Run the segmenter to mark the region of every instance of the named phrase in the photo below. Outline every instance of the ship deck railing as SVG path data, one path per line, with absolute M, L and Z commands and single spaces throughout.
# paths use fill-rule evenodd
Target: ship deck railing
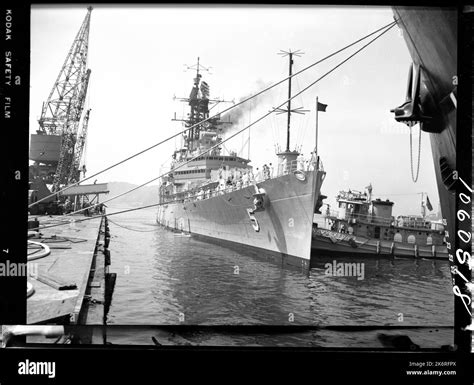
M 235 181 L 230 184 L 226 184 L 225 187 L 219 186 L 219 182 L 212 182 L 199 188 L 186 192 L 182 192 L 167 196 L 162 197 L 162 203 L 177 203 L 193 202 L 197 200 L 202 200 L 226 194 L 268 180 L 277 178 L 298 171 L 302 171 L 306 172 L 315 170 L 324 171 L 322 163 L 318 156 L 318 160 L 296 160 L 279 165 L 276 171 L 269 167 L 253 174 L 252 172 L 247 178 Z
M 340 220 L 347 221 L 349 224 L 354 223 L 361 223 L 374 225 L 391 226 L 397 228 L 404 228 L 416 230 L 425 230 L 440 231 L 445 228 L 435 223 L 434 227 L 428 226 L 423 222 L 419 222 L 421 221 L 407 223 L 406 221 L 401 221 L 393 217 L 389 218 L 382 217 L 369 214 L 364 214 L 350 213 L 343 216 L 339 215 L 339 212 L 332 210 L 327 210 L 324 215 L 327 219 L 334 220 Z
M 319 171 L 324 171 L 322 162 L 319 157 L 315 160 L 309 159 L 298 159 L 278 165 L 277 174 L 273 177 L 278 177 L 292 173 L 296 171 L 313 171 L 317 169 Z
M 333 210 L 329 210 L 325 212 L 325 217 L 329 219 L 346 221 L 349 223 L 355 223 L 360 222 L 372 224 L 377 225 L 377 224 L 389 226 L 391 225 L 395 226 L 396 222 L 394 218 L 390 218 L 382 217 L 370 214 L 348 213 L 342 216 L 337 211 Z

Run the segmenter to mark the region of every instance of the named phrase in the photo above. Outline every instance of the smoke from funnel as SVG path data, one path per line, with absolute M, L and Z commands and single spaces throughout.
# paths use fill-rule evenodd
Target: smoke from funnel
M 242 104 L 236 107 L 225 113 L 222 117 L 222 122 L 232 122 L 232 125 L 224 126 L 222 130 L 226 133 L 237 130 L 237 127 L 245 123 L 251 123 L 248 119 L 250 113 L 256 109 L 259 105 L 263 103 L 265 99 L 268 99 L 271 95 L 272 90 L 270 90 L 257 97 L 253 98 Z M 257 91 L 250 92 L 250 93 L 242 97 L 238 101 L 239 103 L 246 99 L 255 94 L 259 91 L 267 87 L 272 84 L 269 82 L 265 82 L 260 79 L 257 83 Z

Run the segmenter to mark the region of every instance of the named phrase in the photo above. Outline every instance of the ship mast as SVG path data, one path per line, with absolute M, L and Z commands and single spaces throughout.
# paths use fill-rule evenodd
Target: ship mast
M 291 110 L 291 89 L 292 77 L 293 55 L 294 53 L 290 51 L 289 53 L 288 51 L 289 63 L 289 69 L 288 90 L 288 97 L 287 118 L 287 140 L 286 151 L 289 152 L 290 150 L 290 132 Z
M 293 51 L 290 50 L 286 51 L 281 50 L 278 54 L 284 57 L 288 56 L 289 60 L 289 67 L 288 90 L 288 100 L 286 108 L 279 108 L 275 109 L 277 114 L 287 113 L 287 130 L 286 147 L 285 151 L 276 155 L 286 155 L 290 154 L 294 155 L 298 155 L 296 149 L 293 153 L 290 149 L 290 137 L 291 129 L 290 131 L 291 121 L 291 113 L 303 114 L 309 111 L 302 108 L 303 107 L 292 108 L 291 104 L 292 94 L 292 76 L 293 74 L 292 67 L 294 63 L 293 58 L 295 56 L 300 56 L 304 53 L 299 50 Z
M 211 99 L 209 86 L 205 81 L 201 81 L 202 76 L 200 71 L 210 71 L 210 67 L 205 67 L 200 64 L 200 59 L 198 56 L 196 65 L 190 66 L 185 65 L 186 69 L 196 70 L 196 75 L 193 81 L 193 87 L 188 98 L 173 98 L 187 103 L 190 107 L 190 111 L 187 117 L 179 119 L 175 116 L 171 121 L 182 121 L 186 127 L 193 127 L 184 135 L 185 147 L 184 149 L 186 154 L 183 159 L 192 154 L 194 151 L 208 147 L 219 142 L 221 139 L 219 135 L 219 126 L 226 124 L 231 124 L 231 122 L 221 122 L 219 115 L 209 120 L 209 105 L 228 101 L 217 99 Z M 200 135 L 204 132 L 213 133 L 212 138 L 212 144 L 210 142 L 206 143 Z M 196 125 L 200 122 L 207 119 L 203 124 Z M 220 151 L 220 146 L 215 151 Z

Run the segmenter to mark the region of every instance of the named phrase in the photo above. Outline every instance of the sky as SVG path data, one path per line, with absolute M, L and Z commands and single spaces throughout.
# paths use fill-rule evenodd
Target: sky
M 185 116 L 187 105 L 172 98 L 189 96 L 195 73 L 185 68 L 195 64 L 198 56 L 203 67 L 212 67 L 202 77 L 210 86 L 211 97 L 234 102 L 286 77 L 288 73 L 288 58 L 277 54 L 282 50 L 301 50 L 304 54 L 294 59 L 293 73 L 394 20 L 390 7 L 344 6 L 335 7 L 315 6 L 116 6 L 92 4 L 88 62 L 91 73 L 86 108 L 91 108 L 85 157 L 88 176 L 182 130 L 181 122 L 172 122 L 171 118 Z M 417 183 L 413 183 L 410 168 L 410 135 L 406 126 L 395 121 L 389 110 L 404 103 L 409 66 L 411 59 L 401 31 L 396 27 L 294 100 L 291 105 L 309 110 L 305 115 L 292 115 L 291 150 L 296 144 L 306 156 L 313 150 L 315 141 L 315 100 L 328 105 L 326 112 L 319 112 L 318 151 L 327 174 L 322 189 L 333 209 L 337 192 L 344 189 L 361 190 L 371 182 L 374 196 L 395 201 L 393 214 L 420 214 L 420 192 L 427 193 L 436 211 L 439 202 L 428 133 L 422 133 L 419 177 Z M 87 5 L 33 5 L 31 11 L 30 132 L 36 132 L 42 104 L 46 100 L 87 11 Z M 275 145 L 285 148 L 286 116 L 273 114 L 250 129 L 250 142 L 248 132 L 226 143 L 225 147 L 251 159 L 254 168 L 276 160 Z M 180 140 L 170 141 L 97 177 L 97 183 L 119 181 L 141 184 L 159 176 Z M 234 122 L 231 132 L 244 127 L 287 99 L 287 82 L 244 106 L 241 118 Z M 360 43 L 294 78 L 292 87 L 293 95 L 321 76 L 364 44 Z M 416 173 L 419 131 L 416 126 L 413 130 L 413 168 Z M 216 112 L 233 104 L 222 102 L 211 111 Z

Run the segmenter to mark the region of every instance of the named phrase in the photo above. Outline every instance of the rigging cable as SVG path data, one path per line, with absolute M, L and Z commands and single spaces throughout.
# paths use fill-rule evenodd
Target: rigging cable
M 107 220 L 111 223 L 112 223 L 117 226 L 131 231 L 140 232 L 156 232 L 157 226 L 154 228 L 150 230 L 143 230 L 135 229 L 128 227 L 124 225 L 119 224 L 116 222 L 110 219 Z
M 392 24 L 392 26 L 382 32 L 356 51 L 352 54 L 340 62 L 334 67 L 287 100 L 286 100 L 279 105 L 263 115 L 247 126 L 239 130 L 219 143 L 215 145 L 195 156 L 179 164 L 172 170 L 166 172 L 138 186 L 116 196 L 110 198 L 100 203 L 97 203 L 88 207 L 66 214 L 66 217 L 106 203 L 112 200 L 120 197 L 138 189 L 169 174 L 209 152 L 243 132 L 264 119 L 286 104 L 291 100 L 299 96 L 342 65 L 348 61 L 391 29 L 396 24 Z M 152 207 L 152 205 L 146 207 Z
M 85 181 L 93 178 L 104 172 L 109 170 L 150 150 L 196 127 L 209 120 L 213 119 L 238 106 L 258 96 L 280 84 L 294 77 L 339 53 L 377 33 L 385 29 L 386 30 L 375 38 L 376 39 L 396 25 L 397 20 L 392 22 L 361 38 L 338 50 L 315 62 L 290 76 L 288 76 L 281 80 L 246 98 L 216 114 L 205 119 L 175 134 L 140 151 L 90 176 L 69 185 L 51 194 L 28 205 L 29 208 L 64 191 Z M 366 47 L 367 46 L 363 46 L 362 49 Z M 356 51 L 357 54 L 360 51 Z

